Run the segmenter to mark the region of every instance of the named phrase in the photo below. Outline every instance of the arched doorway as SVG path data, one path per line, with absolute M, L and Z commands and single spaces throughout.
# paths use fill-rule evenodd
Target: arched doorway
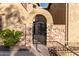
M 46 45 L 47 35 L 47 22 L 45 16 L 39 14 L 35 16 L 35 21 L 33 21 L 33 43 L 36 44 L 36 43 L 39 44 L 37 43 L 42 44 Z

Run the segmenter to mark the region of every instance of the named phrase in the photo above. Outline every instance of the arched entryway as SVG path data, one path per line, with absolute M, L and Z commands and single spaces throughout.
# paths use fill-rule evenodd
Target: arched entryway
M 37 43 L 38 44 L 42 44 L 46 45 L 47 37 L 47 22 L 45 16 L 44 16 L 40 14 L 39 14 L 35 16 L 35 21 L 33 21 L 33 43 L 36 44 Z

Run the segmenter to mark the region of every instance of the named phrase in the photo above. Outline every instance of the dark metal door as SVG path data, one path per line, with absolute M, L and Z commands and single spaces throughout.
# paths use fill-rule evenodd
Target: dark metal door
M 38 15 L 35 17 L 35 21 L 33 23 L 33 42 L 34 44 L 37 43 L 46 45 L 47 36 L 47 32 L 46 27 L 47 29 L 46 21 L 45 17 L 42 15 Z

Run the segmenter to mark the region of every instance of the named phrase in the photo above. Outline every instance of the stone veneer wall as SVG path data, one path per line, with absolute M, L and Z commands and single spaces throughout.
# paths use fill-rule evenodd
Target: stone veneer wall
M 56 42 L 51 42 L 53 41 L 57 41 L 63 44 L 64 46 L 65 42 L 65 25 L 48 25 L 47 28 L 47 45 L 48 47 L 52 47 L 53 46 L 52 43 L 55 43 L 54 45 L 56 46 Z M 58 44 L 57 43 L 57 45 L 58 45 Z
M 4 28 L 8 28 L 14 30 L 12 29 L 16 30 L 23 31 L 24 35 L 21 40 L 20 45 L 25 45 L 26 42 L 26 46 L 31 46 L 32 44 L 32 24 L 30 22 L 28 23 L 29 20 L 32 21 L 29 19 L 28 18 L 27 16 L 29 16 L 28 13 L 29 12 L 25 12 L 26 10 L 25 11 L 21 4 L 10 5 L 9 3 L 8 7 L 6 4 L 1 4 L 3 5 L 0 5 L 1 6 L 5 8 L 1 10 L 6 14 L 6 15 L 3 16 L 2 16 Z M 41 9 L 44 10 L 42 11 L 42 15 L 43 14 L 46 15 L 46 16 L 49 21 L 48 20 L 47 23 L 47 46 L 52 46 L 52 44 L 48 41 L 57 41 L 63 44 L 65 44 L 65 25 L 55 25 L 52 23 L 51 25 L 51 22 L 54 22 L 49 20 L 53 19 L 51 18 L 52 17 L 47 15 L 50 15 L 47 11 L 45 11 L 45 13 L 43 12 L 45 10 Z M 10 14 L 8 13 L 12 14 L 11 18 L 10 15 L 8 19 L 6 19 L 6 16 L 7 16 Z M 9 12 L 5 11 L 7 7 L 8 9 L 9 7 L 10 11 Z M 26 20 L 24 22 L 25 24 L 22 23 L 22 20 Z M 11 9 L 11 7 L 15 7 L 13 8 Z M 14 16 L 15 14 L 16 16 L 17 17 Z M 21 20 L 20 21 L 20 22 L 17 21 Z M 8 23 L 9 26 L 7 26 Z M 25 35 L 25 33 L 26 34 L 26 38 Z M 37 12 L 39 11 L 38 9 Z M 0 12 L 3 13 L 1 11 Z M 47 14 L 45 14 L 46 13 L 47 12 Z M 28 21 L 26 21 L 27 19 Z M 20 23 L 21 21 L 21 25 Z M 26 27 L 25 25 L 26 23 Z M 26 33 L 25 32 L 26 29 Z M 18 6 L 15 6 L 16 5 Z
M 47 26 L 47 47 L 52 47 L 52 43 L 48 41 L 57 41 L 63 44 L 65 44 L 65 25 L 49 25 Z M 23 31 L 24 32 L 24 35 L 23 38 L 24 40 L 21 40 L 22 42 L 21 42 L 21 45 L 24 45 L 26 43 L 26 46 L 31 46 L 34 43 L 32 42 L 32 24 L 26 24 L 26 29 L 25 29 L 25 25 L 24 24 L 15 24 L 15 25 L 12 25 L 7 28 L 14 29 L 15 30 Z M 24 36 L 25 36 L 25 30 L 26 30 L 26 41 Z M 15 25 L 17 25 L 15 26 Z M 55 44 L 56 44 L 56 43 Z
M 12 30 L 15 30 L 22 31 L 24 35 L 23 34 L 22 40 L 21 38 L 19 45 L 20 43 L 20 46 L 24 45 L 27 46 L 31 46 L 32 44 L 32 24 L 22 24 L 18 23 L 16 24 L 12 24 L 9 26 L 5 28 L 8 28 Z

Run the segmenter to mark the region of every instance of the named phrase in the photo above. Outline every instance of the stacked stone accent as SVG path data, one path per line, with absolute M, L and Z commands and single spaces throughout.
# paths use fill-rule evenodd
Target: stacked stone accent
M 52 41 L 57 41 L 63 44 L 65 44 L 65 25 L 53 25 L 47 24 L 47 45 L 48 47 L 52 47 L 53 45 L 52 46 Z M 32 26 L 34 25 L 30 24 L 25 24 L 27 25 L 23 24 L 14 24 L 16 25 L 11 25 L 8 27 L 7 28 L 21 31 L 25 34 L 24 35 L 22 39 L 23 39 L 23 41 L 21 40 L 22 41 L 21 45 L 27 44 L 25 45 L 27 46 L 31 46 L 33 44 L 32 41 Z M 26 32 L 25 33 L 25 31 L 26 31 Z M 26 36 L 26 37 L 25 38 L 25 36 Z
M 32 42 L 32 24 L 27 24 L 26 29 L 26 46 L 30 46 L 31 48 Z
M 5 27 L 12 30 L 22 31 L 23 32 L 23 36 L 21 40 L 19 41 L 21 41 L 20 44 L 20 45 L 31 46 L 32 42 L 32 25 L 30 24 L 22 24 L 19 23 L 15 24 L 10 24 L 12 25 Z
M 57 41 L 63 44 L 63 45 L 65 44 L 65 25 L 51 25 L 49 24 L 47 25 L 47 45 L 48 47 L 52 47 L 53 45 L 52 45 L 52 41 Z M 54 42 L 53 43 L 55 43 L 54 45 L 56 46 L 56 43 Z M 58 45 L 58 44 L 57 45 Z

